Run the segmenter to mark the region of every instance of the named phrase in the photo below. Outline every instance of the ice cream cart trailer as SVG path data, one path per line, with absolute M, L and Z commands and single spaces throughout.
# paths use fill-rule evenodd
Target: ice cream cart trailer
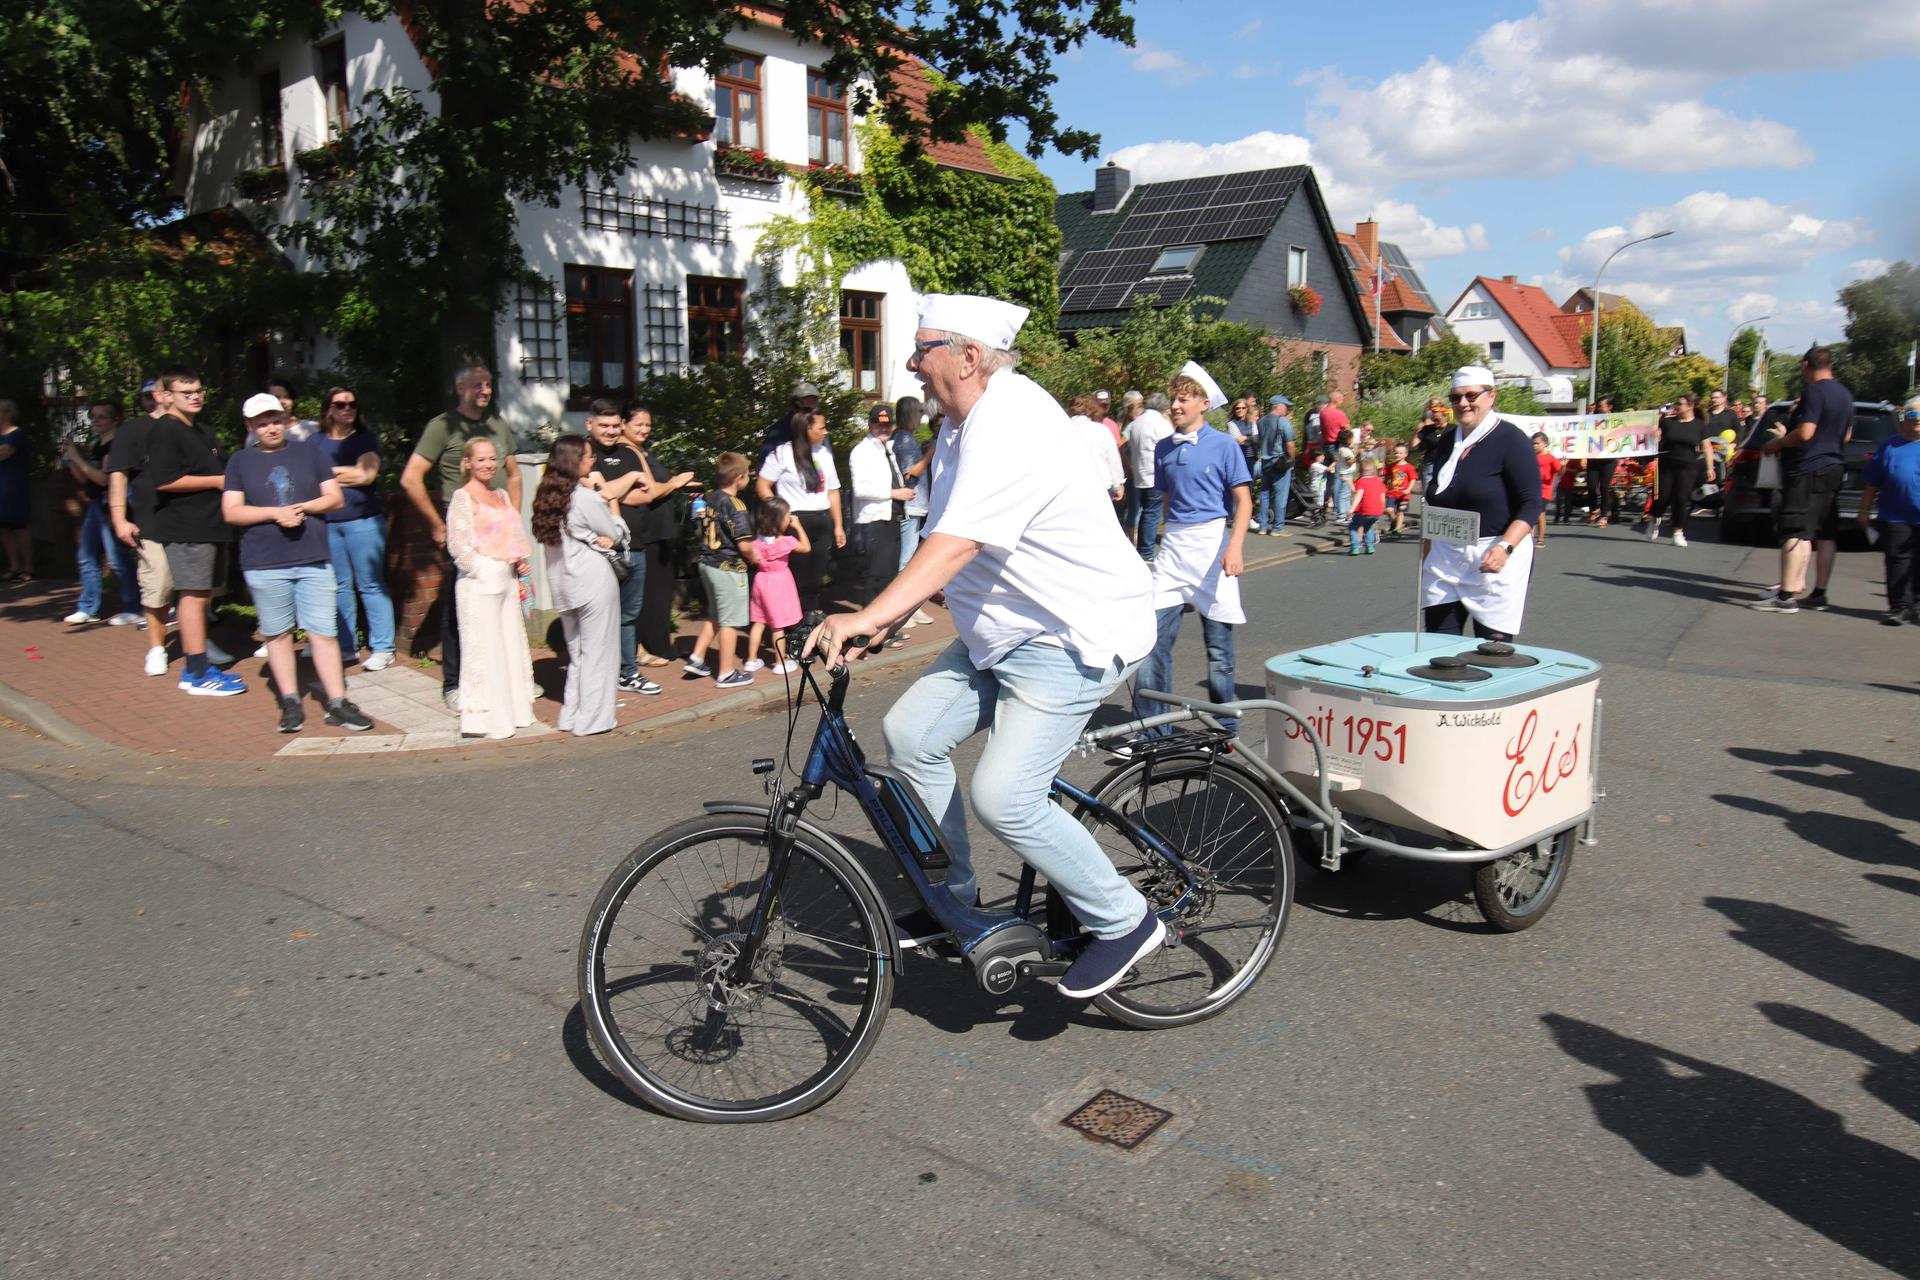
M 1545 915 L 1566 880 L 1576 843 L 1594 844 L 1602 702 L 1598 696 L 1599 664 L 1576 654 L 1537 647 L 1404 632 L 1363 636 L 1276 656 L 1267 662 L 1267 698 L 1219 704 L 1145 690 L 1140 696 L 1182 708 L 1099 733 L 1094 738 L 1197 718 L 1220 738 L 1220 717 L 1242 717 L 1243 730 L 1266 712 L 1265 752 L 1242 734 L 1233 755 L 1257 773 L 1284 804 L 1293 828 L 1317 838 L 1319 865 L 1337 872 L 1345 860 L 1366 852 L 1473 866 L 1474 895 L 1482 915 L 1500 932 L 1524 930 Z

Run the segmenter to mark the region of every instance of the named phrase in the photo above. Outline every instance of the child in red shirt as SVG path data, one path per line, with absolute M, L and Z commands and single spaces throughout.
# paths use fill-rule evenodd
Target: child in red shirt
M 1546 504 L 1553 502 L 1555 484 L 1564 464 L 1559 458 L 1550 452 L 1550 438 L 1543 432 L 1535 432 L 1532 439 L 1538 465 L 1543 503 L 1541 517 L 1535 522 L 1534 537 L 1536 548 L 1544 545 Z
M 1374 554 L 1377 546 L 1377 523 L 1385 511 L 1386 487 L 1379 474 L 1379 464 L 1370 457 L 1359 462 L 1359 475 L 1353 482 L 1353 505 L 1349 523 L 1350 555 Z
M 1391 459 L 1383 474 L 1387 513 L 1391 516 L 1389 536 L 1398 538 L 1402 532 L 1412 489 L 1417 477 L 1417 469 L 1410 463 L 1408 446 L 1402 442 L 1392 446 Z

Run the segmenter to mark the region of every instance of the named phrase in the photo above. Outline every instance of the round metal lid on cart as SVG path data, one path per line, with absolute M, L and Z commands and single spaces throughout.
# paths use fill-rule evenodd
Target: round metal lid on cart
M 1474 648 L 1457 655 L 1464 661 L 1478 667 L 1493 669 L 1516 669 L 1532 667 L 1538 665 L 1539 660 L 1530 654 L 1519 652 L 1513 644 L 1499 641 L 1484 641 Z
M 1437 655 L 1426 663 L 1410 666 L 1407 670 L 1408 675 L 1415 678 L 1445 683 L 1474 683 L 1492 678 L 1489 672 L 1471 664 L 1466 656 L 1446 655 Z

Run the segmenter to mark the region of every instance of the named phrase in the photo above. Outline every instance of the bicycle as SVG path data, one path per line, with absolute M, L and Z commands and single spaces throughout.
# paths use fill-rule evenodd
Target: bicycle
M 649 1105 L 684 1120 L 716 1122 L 773 1121 L 819 1107 L 845 1085 L 875 1044 L 887 1014 L 901 953 L 888 909 L 872 877 L 841 841 L 805 816 L 830 784 L 852 796 L 930 914 L 951 932 L 935 953 L 963 959 L 983 991 L 995 997 L 1064 973 L 1087 938 L 1066 903 L 1025 866 L 1009 913 L 964 906 L 933 878 L 951 863 L 937 825 L 904 775 L 868 761 L 844 718 L 848 671 L 834 666 L 823 696 L 812 656 L 802 659 L 788 718 L 788 762 L 798 715 L 809 691 L 822 712 L 794 786 L 780 785 L 788 769 L 770 758 L 753 761 L 753 772 L 766 777 L 768 804 L 708 802 L 704 815 L 658 833 L 635 849 L 608 878 L 590 908 L 578 951 L 580 997 L 591 1042 L 616 1075 Z M 1184 1026 L 1217 1015 L 1248 990 L 1272 958 L 1286 924 L 1296 874 L 1290 832 L 1267 789 L 1217 764 L 1234 750 L 1232 735 L 1215 725 L 1144 742 L 1090 791 L 1055 777 L 1052 796 L 1072 809 L 1167 925 L 1167 942 L 1093 1003 L 1120 1022 L 1145 1029 Z M 1086 733 L 1079 743 L 1084 752 L 1148 726 L 1193 718 L 1177 712 Z

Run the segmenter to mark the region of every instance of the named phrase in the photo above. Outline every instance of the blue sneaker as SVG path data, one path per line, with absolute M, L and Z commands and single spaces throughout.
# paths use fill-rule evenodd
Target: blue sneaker
M 1073 999 L 1088 999 L 1101 994 L 1119 984 L 1133 967 L 1162 943 L 1165 936 L 1165 924 L 1150 910 L 1140 924 L 1128 934 L 1114 939 L 1095 939 L 1087 945 L 1060 980 L 1057 988 L 1061 994 Z
M 245 694 L 247 685 L 238 677 L 209 667 L 204 674 L 196 679 L 183 676 L 178 685 L 181 690 L 195 696 L 223 697 Z

